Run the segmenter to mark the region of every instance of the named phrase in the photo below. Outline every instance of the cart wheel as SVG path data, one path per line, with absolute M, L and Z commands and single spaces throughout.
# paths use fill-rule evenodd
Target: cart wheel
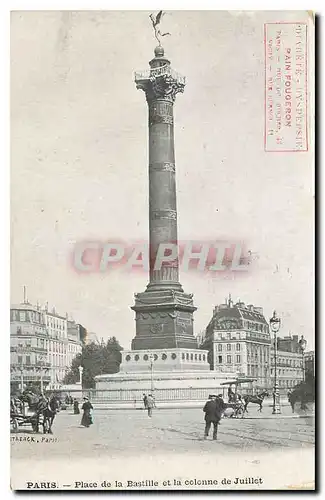
M 12 421 L 13 427 L 13 431 L 16 432 L 18 431 L 18 426 L 19 428 L 18 422 L 16 418 L 13 418 Z

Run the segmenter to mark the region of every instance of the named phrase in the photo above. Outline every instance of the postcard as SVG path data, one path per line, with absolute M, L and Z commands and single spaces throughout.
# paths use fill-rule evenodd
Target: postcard
M 16 491 L 94 491 L 315 490 L 314 157 L 315 18 L 311 11 L 86 11 L 26 11 L 11 12 L 11 225 L 10 400 L 11 488 Z

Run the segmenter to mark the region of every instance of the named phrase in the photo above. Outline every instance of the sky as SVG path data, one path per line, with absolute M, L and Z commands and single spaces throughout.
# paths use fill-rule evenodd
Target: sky
M 118 270 L 106 273 L 80 274 L 71 266 L 71 252 L 79 241 L 119 239 L 131 241 L 148 239 L 147 109 L 144 93 L 135 88 L 133 72 L 147 68 L 156 45 L 147 11 L 111 11 L 30 11 L 11 14 L 11 302 L 21 302 L 25 284 L 29 301 L 56 307 L 62 314 L 66 312 L 89 330 L 104 338 L 115 335 L 124 348 L 129 348 L 135 333 L 133 306 L 134 293 L 144 291 L 149 278 L 143 273 Z M 307 153 L 269 153 L 264 151 L 264 23 L 280 19 L 277 12 L 171 11 L 164 16 L 164 28 L 173 35 L 164 39 L 165 54 L 171 59 L 173 68 L 186 76 L 185 92 L 177 96 L 174 109 L 178 221 L 179 240 L 243 240 L 258 257 L 252 272 L 226 276 L 207 275 L 199 272 L 181 272 L 180 280 L 186 292 L 193 293 L 196 307 L 194 329 L 197 334 L 208 325 L 214 307 L 231 294 L 233 299 L 263 307 L 267 320 L 275 308 L 282 319 L 281 335 L 303 334 L 308 341 L 307 350 L 314 348 L 314 255 L 313 144 Z M 289 12 L 286 19 L 297 20 L 297 13 Z

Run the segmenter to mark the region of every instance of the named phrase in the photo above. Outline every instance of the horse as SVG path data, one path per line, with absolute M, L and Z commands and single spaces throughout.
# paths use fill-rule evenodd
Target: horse
M 288 400 L 290 404 L 292 409 L 292 413 L 296 412 L 295 411 L 295 407 L 296 403 L 300 403 L 300 410 L 308 410 L 307 404 L 315 401 L 314 387 L 311 385 L 303 382 L 296 385 L 294 389 L 288 394 Z
M 245 403 L 244 406 L 244 412 L 246 412 L 248 413 L 247 407 L 249 403 L 254 403 L 259 405 L 259 409 L 257 409 L 261 412 L 264 399 L 266 397 L 269 395 L 267 391 L 265 389 L 264 391 L 256 395 L 245 395 L 243 398 Z
M 42 421 L 41 424 L 43 428 L 43 433 L 46 434 L 47 433 L 52 434 L 52 427 L 55 416 L 58 411 L 60 406 L 59 401 L 56 397 L 52 396 L 49 400 L 42 396 L 38 396 L 31 393 L 22 396 L 22 401 L 27 402 L 29 409 L 35 413 L 31 418 L 32 427 L 34 432 L 39 433 L 40 417 L 42 417 Z
M 51 397 L 49 401 L 44 400 L 43 401 L 43 405 L 41 401 L 40 404 L 39 409 L 38 411 L 42 414 L 43 418 L 43 434 L 47 433 L 52 434 L 52 427 L 55 417 L 58 412 L 60 407 L 59 400 L 55 397 Z M 46 401 L 47 404 L 45 404 L 45 401 Z

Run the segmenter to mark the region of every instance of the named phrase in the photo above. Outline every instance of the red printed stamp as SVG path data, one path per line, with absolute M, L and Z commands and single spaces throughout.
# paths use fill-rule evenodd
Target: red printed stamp
M 264 25 L 265 33 L 265 122 L 264 149 L 268 152 L 299 152 L 308 151 L 307 99 L 308 95 L 307 74 L 307 23 L 267 23 Z

